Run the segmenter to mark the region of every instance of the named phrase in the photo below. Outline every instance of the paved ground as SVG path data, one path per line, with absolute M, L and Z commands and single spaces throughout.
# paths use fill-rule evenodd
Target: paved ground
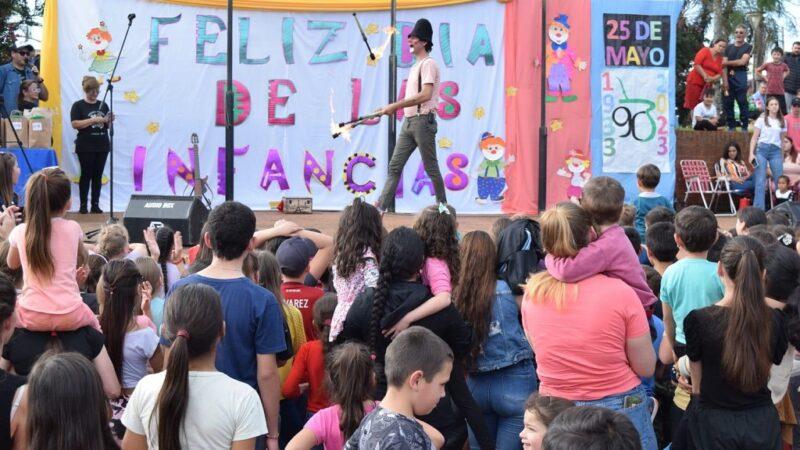
M 256 212 L 258 228 L 270 227 L 276 221 L 280 219 L 291 220 L 304 227 L 311 227 L 320 229 L 324 233 L 332 235 L 338 228 L 339 212 L 317 212 L 305 215 L 291 215 L 268 211 Z M 459 216 L 459 229 L 462 234 L 474 230 L 483 230 L 491 233 L 491 226 L 499 216 Z M 79 222 L 85 232 L 98 228 L 107 221 L 108 215 L 99 215 L 91 214 L 85 215 L 69 214 L 68 217 Z M 384 223 L 389 230 L 399 226 L 412 226 L 416 215 L 406 214 L 385 214 Z M 719 217 L 718 219 L 721 227 L 727 229 L 732 228 L 735 224 L 735 218 L 727 217 Z M 123 215 L 121 212 L 116 214 L 117 219 L 121 219 Z

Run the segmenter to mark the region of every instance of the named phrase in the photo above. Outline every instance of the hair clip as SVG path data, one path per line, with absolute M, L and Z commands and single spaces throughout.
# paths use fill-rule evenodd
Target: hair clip
M 450 213 L 449 209 L 445 203 L 441 202 L 438 205 L 438 212 L 444 214 L 450 215 Z
M 793 241 L 793 237 L 790 233 L 785 233 L 778 237 L 778 242 L 779 242 L 786 246 L 790 246 L 791 245 Z

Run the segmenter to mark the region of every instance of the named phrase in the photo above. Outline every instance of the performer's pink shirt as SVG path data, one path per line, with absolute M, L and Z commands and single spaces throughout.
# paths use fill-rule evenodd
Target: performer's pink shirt
M 419 84 L 419 75 L 421 69 L 421 77 L 422 85 L 429 84 L 433 84 L 433 94 L 431 98 L 420 106 L 420 114 L 426 114 L 436 109 L 438 104 L 439 97 L 440 73 L 439 68 L 435 60 L 431 57 L 427 57 L 421 61 L 414 64 L 411 69 L 407 81 L 404 99 L 415 95 L 422 90 Z M 417 105 L 404 108 L 404 117 L 412 117 L 417 115 Z

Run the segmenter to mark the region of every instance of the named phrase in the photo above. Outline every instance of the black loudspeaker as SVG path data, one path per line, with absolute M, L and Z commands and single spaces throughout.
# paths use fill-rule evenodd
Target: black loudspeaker
M 202 227 L 210 213 L 199 198 L 191 196 L 132 195 L 123 218 L 123 223 L 130 236 L 130 242 L 143 243 L 143 230 L 152 226 L 157 227 L 166 225 L 176 231 L 181 231 L 184 246 L 193 246 L 199 242 Z
M 779 212 L 783 213 L 789 217 L 790 221 L 790 226 L 793 227 L 800 225 L 800 202 L 795 202 L 787 201 L 771 209 L 771 211 Z

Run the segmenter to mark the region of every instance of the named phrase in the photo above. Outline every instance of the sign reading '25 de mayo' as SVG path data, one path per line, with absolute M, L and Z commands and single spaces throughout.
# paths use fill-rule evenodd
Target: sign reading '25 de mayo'
M 604 14 L 605 38 L 605 63 L 607 67 L 619 66 L 660 67 L 668 67 L 669 63 L 670 23 L 670 16 L 661 15 Z

